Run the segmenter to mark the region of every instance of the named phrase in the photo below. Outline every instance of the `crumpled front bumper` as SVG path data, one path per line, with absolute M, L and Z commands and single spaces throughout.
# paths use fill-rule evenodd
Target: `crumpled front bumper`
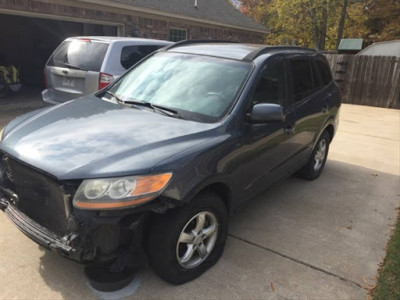
M 75 233 L 71 233 L 65 236 L 61 237 L 42 226 L 30 218 L 22 212 L 9 201 L 5 198 L 0 196 L 0 209 L 3 210 L 6 215 L 15 226 L 27 236 L 39 244 L 47 248 L 58 252 L 62 255 L 77 261 L 81 261 L 81 257 L 82 249 L 72 245 L 72 241 L 79 235 Z

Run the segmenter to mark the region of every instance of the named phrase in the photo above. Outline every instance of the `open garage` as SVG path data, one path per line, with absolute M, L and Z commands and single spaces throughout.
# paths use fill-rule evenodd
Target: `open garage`
M 54 1 L 32 0 L 0 0 L 0 38 L 2 46 L 0 50 L 0 65 L 10 63 L 20 69 L 20 78 L 24 87 L 33 86 L 36 94 L 44 87 L 43 69 L 47 60 L 56 47 L 67 37 L 76 36 L 117 36 L 140 37 L 176 41 L 186 39 L 218 39 L 248 42 L 261 42 L 268 31 L 265 27 L 255 22 L 240 12 L 223 0 L 212 0 L 195 2 L 185 0 L 159 1 L 142 0 L 138 1 L 102 0 L 76 0 Z
M 68 37 L 72 36 L 89 35 L 97 36 L 101 35 L 114 36 L 118 35 L 118 26 L 116 25 L 89 23 L 67 20 L 53 19 L 48 15 L 44 18 L 29 16 L 6 14 L 0 14 L 0 38 L 2 46 L 0 50 L 0 65 L 14 64 L 20 71 L 20 77 L 21 81 L 25 87 L 30 86 L 40 88 L 44 86 L 43 75 L 43 69 L 46 62 L 50 55 L 61 42 Z

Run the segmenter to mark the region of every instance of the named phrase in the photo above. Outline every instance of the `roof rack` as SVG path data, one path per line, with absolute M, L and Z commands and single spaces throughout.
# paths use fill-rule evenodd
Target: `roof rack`
M 170 50 L 170 49 L 182 46 L 193 44 L 213 43 L 236 43 L 238 42 L 223 40 L 184 40 L 175 43 L 165 48 L 165 50 Z
M 316 50 L 308 48 L 296 46 L 267 46 L 259 48 L 253 51 L 243 58 L 243 60 L 250 61 L 252 61 L 259 56 L 273 51 L 280 50 L 298 50 L 310 52 L 314 53 L 318 52 Z

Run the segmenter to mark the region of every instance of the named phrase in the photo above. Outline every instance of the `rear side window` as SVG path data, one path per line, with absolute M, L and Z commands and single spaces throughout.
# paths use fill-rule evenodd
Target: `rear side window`
M 48 62 L 48 66 L 65 67 L 67 68 L 80 69 L 88 71 L 94 71 L 99 72 L 109 45 L 107 43 L 95 42 L 87 40 L 76 40 L 72 41 L 67 41 L 61 44 L 55 51 Z
M 140 46 L 127 46 L 122 48 L 121 57 L 121 65 L 126 69 L 128 69 L 146 56 L 151 53 L 162 47 L 163 46 L 153 45 L 144 45 Z
M 316 65 L 322 80 L 323 85 L 325 86 L 329 84 L 332 80 L 332 75 L 330 67 L 325 63 L 321 60 L 317 59 L 318 60 L 315 60 Z
M 306 97 L 311 95 L 315 91 L 313 80 L 311 65 L 308 59 L 298 59 L 292 60 L 290 62 L 292 72 L 293 82 L 293 90 L 295 101 L 299 101 Z

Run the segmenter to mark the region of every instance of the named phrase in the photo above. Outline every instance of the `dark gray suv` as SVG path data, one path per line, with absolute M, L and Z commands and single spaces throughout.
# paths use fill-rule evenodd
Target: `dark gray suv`
M 16 226 L 36 242 L 76 261 L 105 264 L 114 272 L 134 267 L 146 257 L 157 274 L 170 283 L 179 284 L 196 278 L 218 261 L 223 251 L 228 230 L 228 215 L 240 204 L 262 192 L 274 182 L 295 173 L 307 179 L 316 179 L 323 170 L 331 142 L 337 129 L 341 101 L 340 92 L 333 81 L 330 69 L 324 56 L 310 49 L 219 42 L 185 41 L 160 50 L 142 61 L 108 87 L 95 94 L 18 117 L 4 128 L 0 145 L 0 207 Z

